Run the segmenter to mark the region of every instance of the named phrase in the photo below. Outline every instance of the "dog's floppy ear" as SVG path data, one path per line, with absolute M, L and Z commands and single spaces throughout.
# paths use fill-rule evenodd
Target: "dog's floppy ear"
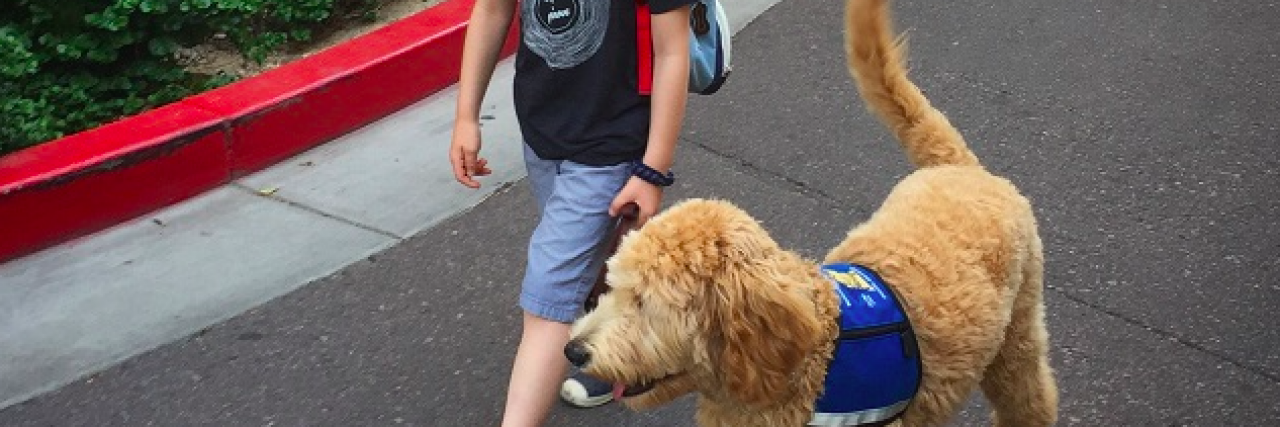
M 723 279 L 714 286 L 711 314 L 716 318 L 706 320 L 720 331 L 713 331 L 721 346 L 718 363 L 722 383 L 735 398 L 748 405 L 765 406 L 784 398 L 794 392 L 793 381 L 796 371 L 809 353 L 815 350 L 822 329 L 816 316 L 815 301 L 793 291 L 796 278 L 778 277 L 773 269 L 756 266 L 726 271 Z

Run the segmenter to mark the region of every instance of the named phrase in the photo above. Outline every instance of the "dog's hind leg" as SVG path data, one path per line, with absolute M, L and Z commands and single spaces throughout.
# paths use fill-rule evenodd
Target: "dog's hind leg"
M 1057 420 L 1058 392 L 1052 370 L 1048 363 L 1048 335 L 1044 320 L 1043 289 L 1043 257 L 1039 238 L 1033 235 L 1030 247 L 1030 251 L 1015 301 L 1011 318 L 1001 349 L 987 369 L 981 382 L 983 392 L 994 408 L 993 418 L 997 427 L 1025 426 L 1030 427 L 1053 425 Z

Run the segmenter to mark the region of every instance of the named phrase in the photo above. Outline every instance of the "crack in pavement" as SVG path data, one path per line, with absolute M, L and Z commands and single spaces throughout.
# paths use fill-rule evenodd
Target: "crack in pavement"
M 681 139 L 713 155 L 737 164 L 740 168 L 751 176 L 758 178 L 764 181 L 780 181 L 788 184 L 780 187 L 790 187 L 806 198 L 810 198 L 835 210 L 847 205 L 845 201 L 814 187 L 803 181 L 761 167 L 747 160 L 722 152 L 706 144 L 686 138 Z
M 262 191 L 254 189 L 240 182 L 234 182 L 229 185 L 235 188 L 248 192 L 252 195 L 270 200 L 327 218 L 355 227 L 390 238 L 397 242 L 401 242 L 407 239 L 392 232 L 384 230 L 353 220 L 292 200 L 273 194 L 264 194 Z
M 1093 303 L 1081 297 L 1072 294 L 1064 289 L 1046 285 L 1046 288 L 1072 301 L 1094 310 L 1150 332 L 1160 337 L 1170 340 L 1183 347 L 1209 356 L 1214 359 L 1233 365 L 1245 371 L 1262 377 L 1276 384 L 1280 384 L 1280 376 L 1272 374 L 1263 369 L 1235 359 L 1230 356 L 1218 352 L 1192 340 L 1186 339 L 1174 333 L 1148 324 L 1140 320 L 1109 309 L 1101 305 Z

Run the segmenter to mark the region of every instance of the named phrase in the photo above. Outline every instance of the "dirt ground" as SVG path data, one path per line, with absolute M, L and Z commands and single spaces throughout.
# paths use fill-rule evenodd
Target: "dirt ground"
M 260 64 L 245 58 L 228 43 L 217 41 L 181 49 L 177 53 L 178 58 L 191 73 L 210 75 L 224 73 L 240 78 L 248 77 L 307 56 L 377 29 L 440 3 L 446 0 L 388 0 L 376 10 L 376 19 L 371 21 L 358 16 L 348 16 L 335 20 L 338 28 L 318 34 L 308 43 L 291 46 L 283 52 L 268 56 L 264 62 Z

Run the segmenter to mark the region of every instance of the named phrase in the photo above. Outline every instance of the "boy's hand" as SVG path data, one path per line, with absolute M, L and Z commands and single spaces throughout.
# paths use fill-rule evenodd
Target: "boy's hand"
M 637 227 L 641 226 L 656 214 L 661 204 L 663 193 L 662 188 L 649 183 L 637 177 L 632 176 L 628 181 L 610 205 L 609 212 L 611 216 L 617 217 L 627 203 L 635 203 L 639 210 L 638 214 Z
M 474 178 L 488 175 L 492 172 L 487 166 L 487 160 L 478 156 L 481 147 L 480 130 L 478 125 L 473 123 L 455 122 L 450 149 L 450 159 L 456 180 L 466 187 L 473 188 L 480 188 L 480 183 Z

